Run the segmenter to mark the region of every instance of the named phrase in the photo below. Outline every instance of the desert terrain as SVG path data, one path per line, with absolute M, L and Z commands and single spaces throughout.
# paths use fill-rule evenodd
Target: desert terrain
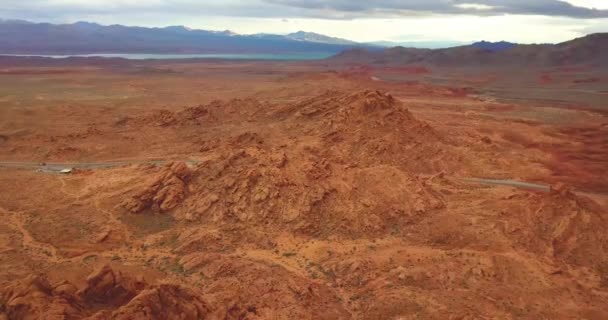
M 0 319 L 608 319 L 608 74 L 604 69 L 536 67 L 519 74 L 509 67 L 488 69 L 418 66 L 366 66 L 326 62 L 180 61 L 130 61 L 118 59 L 46 59 L 1 57 L 0 72 Z

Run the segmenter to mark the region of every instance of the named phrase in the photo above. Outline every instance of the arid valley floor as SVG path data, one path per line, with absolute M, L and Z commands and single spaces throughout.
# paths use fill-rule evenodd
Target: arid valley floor
M 520 75 L 511 70 L 467 70 L 415 67 L 389 69 L 331 65 L 324 63 L 209 61 L 42 60 L 1 58 L 0 69 L 0 319 L 608 319 L 608 91 L 608 72 L 561 68 L 530 70 Z M 547 190 L 486 183 L 467 179 L 513 180 L 547 186 Z M 51 168 L 75 168 L 71 174 L 60 174 Z

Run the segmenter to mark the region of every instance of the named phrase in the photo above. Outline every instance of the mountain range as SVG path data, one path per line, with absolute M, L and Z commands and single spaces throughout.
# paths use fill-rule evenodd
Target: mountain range
M 246 53 L 322 53 L 334 56 L 329 60 L 335 63 L 382 65 L 406 65 L 411 64 L 471 66 L 484 65 L 494 65 L 507 66 L 515 65 L 544 66 L 584 64 L 608 66 L 608 33 L 600 33 L 557 44 L 540 44 L 526 45 L 502 41 L 498 42 L 482 41 L 467 45 L 459 45 L 453 42 L 453 47 L 434 49 L 429 49 L 397 46 L 392 48 L 385 48 L 395 44 L 391 42 L 373 43 L 361 43 L 310 32 L 301 31 L 284 35 L 272 34 L 241 35 L 230 31 L 213 31 L 192 29 L 182 26 L 172 26 L 161 28 L 151 28 L 116 25 L 106 26 L 88 22 L 79 22 L 71 24 L 34 23 L 20 20 L 0 20 L 0 54 L 57 54 L 61 55 L 115 53 L 168 53 L 172 54 L 213 53 L 231 54 Z
M 364 48 L 356 48 L 345 51 L 329 59 L 334 63 L 376 65 L 390 66 L 395 65 L 427 65 L 450 66 L 541 66 L 553 66 L 586 65 L 608 67 L 608 33 L 596 33 L 572 40 L 556 44 L 517 44 L 505 42 L 478 42 L 471 45 L 440 49 L 423 49 L 398 47 L 381 50 L 368 50 Z
M 274 34 L 265 34 L 241 35 L 228 30 L 222 31 L 196 30 L 181 26 L 174 26 L 159 28 L 134 27 L 119 25 L 106 26 L 88 22 L 79 22 L 71 24 L 34 23 L 21 20 L 0 20 L 0 54 L 81 54 L 104 53 L 271 53 L 295 53 L 318 52 L 334 54 L 353 48 L 364 48 L 371 51 L 376 51 L 386 47 L 394 47 L 398 46 L 440 48 L 465 45 L 461 42 L 447 41 L 378 42 L 360 43 L 349 40 L 311 32 L 300 31 L 284 35 Z M 495 45 L 501 48 L 510 43 L 499 43 L 481 42 L 480 46 L 489 47 Z
M 229 31 L 218 31 L 198 30 L 180 26 L 172 26 L 161 28 L 151 28 L 116 25 L 106 26 L 88 22 L 79 22 L 71 24 L 34 23 L 17 20 L 2 20 L 0 24 L 0 54 L 80 54 L 103 53 L 244 53 L 295 53 L 320 52 L 333 54 L 355 47 L 365 47 L 373 51 L 374 46 L 361 44 L 351 41 L 303 31 L 284 35 L 260 34 L 242 35 Z

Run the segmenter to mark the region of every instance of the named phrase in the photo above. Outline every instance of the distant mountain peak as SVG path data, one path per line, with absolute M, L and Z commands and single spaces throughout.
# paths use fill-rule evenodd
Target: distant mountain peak
M 177 25 L 175 26 L 169 26 L 162 28 L 165 30 L 171 30 L 171 31 L 187 33 L 192 32 L 204 32 L 218 35 L 233 36 L 239 35 L 229 30 L 218 31 L 194 29 L 186 26 L 181 25 Z
M 319 35 L 319 34 L 312 32 L 308 32 L 300 30 L 301 31 L 296 31 L 298 32 L 288 34 L 288 36 L 303 35 Z
M 78 21 L 74 23 L 74 25 L 79 26 L 102 26 L 100 25 L 99 24 L 85 21 L 84 21 Z
M 193 30 L 191 29 L 181 25 L 177 25 L 173 26 L 168 26 L 163 29 L 170 30 L 179 31 L 183 31 L 188 32 Z
M 518 44 L 505 41 L 492 42 L 483 40 L 482 41 L 476 42 L 471 45 L 474 47 L 480 49 L 492 51 L 501 51 L 509 49 L 514 47 L 518 45 Z
M 319 43 L 334 44 L 340 44 L 345 45 L 356 44 L 356 42 L 340 38 L 328 36 L 312 32 L 300 31 L 288 34 L 284 37 L 286 37 L 293 40 L 300 41 L 315 42 Z
M 217 32 L 220 33 L 224 35 L 232 36 L 236 36 L 240 34 L 234 32 L 230 30 L 223 30 L 225 31 L 221 31 Z
M 33 23 L 28 21 L 15 19 L 1 19 L 0 17 L 0 24 L 33 24 Z

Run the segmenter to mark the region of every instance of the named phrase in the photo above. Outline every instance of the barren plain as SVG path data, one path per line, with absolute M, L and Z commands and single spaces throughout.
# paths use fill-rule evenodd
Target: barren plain
M 508 70 L 466 70 L 414 67 L 401 68 L 333 67 L 325 63 L 204 61 L 47 60 L 2 58 L 0 70 L 0 319 L 608 319 L 608 111 L 605 73 L 589 75 L 588 70 L 538 69 L 519 76 Z M 527 182 L 547 188 L 522 188 L 507 181 Z M 504 183 L 481 183 L 469 179 L 508 180 Z M 59 174 L 61 168 L 73 168 L 71 174 Z

